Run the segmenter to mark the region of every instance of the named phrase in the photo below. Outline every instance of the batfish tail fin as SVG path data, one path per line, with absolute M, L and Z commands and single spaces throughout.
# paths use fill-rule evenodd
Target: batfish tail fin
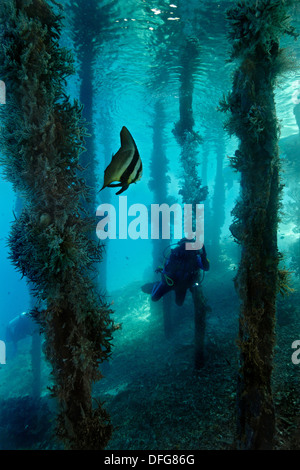
M 121 188 L 116 194 L 117 195 L 121 194 L 122 193 L 126 190 L 128 189 L 129 185 L 130 184 L 127 184 Z

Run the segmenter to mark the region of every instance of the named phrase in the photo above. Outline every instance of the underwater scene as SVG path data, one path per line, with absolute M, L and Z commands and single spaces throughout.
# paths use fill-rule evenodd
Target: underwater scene
M 0 450 L 84 450 L 169 452 L 173 462 L 153 460 L 148 463 L 193 463 L 177 458 L 201 450 L 300 450 L 300 39 L 300 2 L 294 0 L 78 0 L 1 0 L 0 9 L 0 266 Z

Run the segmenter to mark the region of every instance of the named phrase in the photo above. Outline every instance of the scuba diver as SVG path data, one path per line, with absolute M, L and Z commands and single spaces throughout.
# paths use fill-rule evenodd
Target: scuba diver
M 32 335 L 37 328 L 36 324 L 33 321 L 26 311 L 11 320 L 8 324 L 6 328 L 6 342 L 12 342 L 13 346 L 13 355 L 17 354 L 17 345 L 19 341 L 23 339 L 27 336 Z
M 198 285 L 198 276 L 201 269 L 204 272 L 209 270 L 209 262 L 206 255 L 206 251 L 204 246 L 199 250 L 186 250 L 185 245 L 186 242 L 192 242 L 185 238 L 179 241 L 176 248 L 172 249 L 170 255 L 166 260 L 163 268 L 159 267 L 155 272 L 161 272 L 161 281 L 158 282 L 145 284 L 141 288 L 144 293 L 151 294 L 151 297 L 154 302 L 159 300 L 164 295 L 171 290 L 175 290 L 175 301 L 178 306 L 182 306 L 188 289 Z

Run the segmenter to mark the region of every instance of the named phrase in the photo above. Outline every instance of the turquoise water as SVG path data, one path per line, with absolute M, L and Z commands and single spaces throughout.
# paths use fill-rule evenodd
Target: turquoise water
M 165 340 L 161 313 L 153 316 L 149 298 L 140 291 L 141 284 L 156 279 L 153 269 L 153 240 L 109 240 L 106 253 L 107 283 L 99 289 L 106 289 L 108 299 L 113 302 L 116 321 L 122 323 L 122 329 L 116 332 L 112 361 L 105 371 L 105 378 L 96 388 L 96 392 L 105 398 L 114 423 L 120 427 L 109 447 L 114 449 L 228 448 L 233 439 L 234 424 L 225 431 L 218 428 L 217 421 L 234 423 L 234 386 L 238 364 L 235 341 L 238 327 L 238 301 L 233 284 L 239 260 L 239 251 L 229 230 L 232 219 L 231 213 L 239 193 L 239 176 L 230 168 L 228 156 L 233 156 L 239 142 L 224 132 L 222 126 L 223 116 L 218 110 L 219 100 L 230 90 L 233 71 L 237 65 L 227 62 L 230 46 L 226 37 L 225 11 L 235 2 L 229 1 L 179 1 L 172 3 L 165 1 L 124 0 L 104 1 L 98 0 L 80 8 L 81 2 L 64 2 L 66 15 L 60 43 L 74 52 L 76 73 L 68 82 L 68 93 L 74 98 L 86 97 L 82 104 L 92 112 L 92 138 L 95 146 L 97 188 L 102 188 L 104 171 L 113 154 L 119 149 L 121 128 L 126 125 L 135 139 L 143 165 L 143 178 L 126 191 L 128 206 L 139 203 L 147 207 L 154 203 L 162 203 L 148 187 L 152 177 L 152 164 L 157 118 L 162 132 L 163 141 L 160 158 L 166 157 L 168 164 L 168 201 L 181 203 L 179 192 L 183 172 L 180 160 L 181 149 L 173 133 L 174 128 L 179 119 L 182 73 L 187 61 L 183 52 L 188 41 L 197 46 L 191 78 L 194 129 L 204 140 L 197 148 L 198 173 L 209 192 L 204 205 L 205 214 L 217 213 L 217 156 L 221 151 L 222 183 L 225 201 L 220 214 L 204 233 L 210 256 L 214 259 L 214 230 L 220 230 L 218 258 L 202 284 L 211 309 L 207 322 L 207 352 L 209 359 L 201 378 L 191 375 L 193 352 L 193 325 L 192 302 L 189 295 L 181 310 L 175 307 L 174 316 L 176 325 L 173 340 Z M 26 282 L 15 270 L 8 259 L 7 240 L 16 205 L 16 197 L 9 183 L 1 179 L 0 192 L 1 233 L 0 238 L 0 340 L 5 338 L 6 325 L 22 312 L 30 310 L 30 298 Z M 285 385 L 289 388 L 285 395 L 295 399 L 294 415 L 299 414 L 296 392 L 299 370 L 290 361 L 291 343 L 299 334 L 299 278 L 293 274 L 294 296 L 280 302 L 279 342 L 282 352 L 278 359 L 275 380 L 276 391 Z M 14 400 L 32 395 L 31 335 L 19 341 L 17 353 L 13 354 L 11 346 L 7 345 L 6 364 L 0 366 L 0 400 Z M 281 78 L 276 91 L 277 114 L 281 125 L 282 148 L 288 139 L 295 139 L 299 130 L 294 116 L 295 92 L 300 91 L 300 71 L 296 68 Z M 13 424 L 8 434 L 2 425 L 0 448 L 53 448 L 47 414 L 41 414 L 43 438 L 35 430 L 37 425 L 28 421 L 30 406 L 14 402 L 14 406 L 28 410 L 28 414 L 19 417 L 20 423 L 29 429 L 30 437 L 24 433 L 14 439 Z M 280 223 L 278 242 L 289 269 L 292 258 L 291 246 L 299 238 L 294 217 Z M 297 175 L 286 172 L 283 176 L 284 190 L 283 211 L 287 210 L 291 201 L 289 193 L 295 186 Z M 119 199 L 115 189 L 107 188 L 97 195 L 97 204 L 109 203 L 118 208 Z M 42 360 L 42 396 L 52 413 L 55 407 L 48 399 L 49 366 Z M 185 426 L 191 425 L 190 433 L 173 429 L 172 410 L 178 406 Z M 300 58 L 300 43 L 284 39 L 283 43 L 289 50 L 297 64 Z M 222 380 L 222 367 L 227 371 L 224 390 L 215 391 L 214 384 Z M 284 396 L 279 396 L 278 401 L 283 417 L 292 412 L 284 407 Z M 293 10 L 293 23 L 300 32 L 299 8 Z M 198 403 L 200 380 L 207 406 Z M 84 82 L 84 71 L 91 66 L 93 80 Z M 138 406 L 143 417 L 139 423 L 135 412 Z M 182 406 L 184 393 L 187 388 L 186 407 Z M 178 395 L 174 394 L 174 385 L 178 380 Z M 157 430 L 162 426 L 165 431 L 164 435 Z M 283 167 L 286 158 L 282 150 Z M 170 439 L 164 438 L 169 431 Z

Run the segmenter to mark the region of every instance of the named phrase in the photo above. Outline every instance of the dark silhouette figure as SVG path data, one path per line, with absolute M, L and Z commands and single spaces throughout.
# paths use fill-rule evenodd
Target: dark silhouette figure
M 209 261 L 207 260 L 205 247 L 203 246 L 201 250 L 186 250 L 185 243 L 189 241 L 183 238 L 176 248 L 171 250 L 171 254 L 167 259 L 163 268 L 158 268 L 155 272 L 161 272 L 161 281 L 155 283 L 145 284 L 142 288 L 143 292 L 147 293 L 151 293 L 151 297 L 153 301 L 159 301 L 168 291 L 175 290 L 176 305 L 182 306 L 185 299 L 187 290 L 198 285 L 198 276 L 200 270 L 207 271 L 209 270 Z
M 19 315 L 11 320 L 8 324 L 6 328 L 6 341 L 7 343 L 11 342 L 13 345 L 13 353 L 15 354 L 17 351 L 17 346 L 19 341 L 23 339 L 27 336 L 32 335 L 37 328 L 36 324 L 33 321 L 29 315 L 25 311 Z

